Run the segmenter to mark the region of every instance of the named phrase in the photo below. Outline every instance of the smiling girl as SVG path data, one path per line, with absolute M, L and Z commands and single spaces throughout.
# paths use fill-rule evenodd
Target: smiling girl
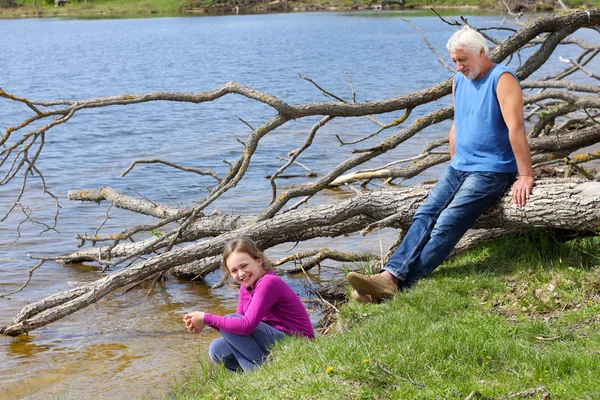
M 225 276 L 231 276 L 240 286 L 238 304 L 236 314 L 220 316 L 198 311 L 184 315 L 184 320 L 187 330 L 197 334 L 207 325 L 220 331 L 223 336 L 210 343 L 209 354 L 212 360 L 218 363 L 222 362 L 228 370 L 236 371 L 241 368 L 244 372 L 253 370 L 265 360 L 269 352 L 269 347 L 276 341 L 288 335 L 302 336 L 312 339 L 314 334 L 311 322 L 302 303 L 294 291 L 279 277 L 272 271 L 270 262 L 248 237 L 229 241 L 224 249 L 221 268 Z

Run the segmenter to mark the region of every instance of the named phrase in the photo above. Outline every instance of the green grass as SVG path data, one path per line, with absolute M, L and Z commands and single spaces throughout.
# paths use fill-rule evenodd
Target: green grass
M 542 232 L 533 236 L 514 237 L 478 247 L 473 251 L 445 264 L 410 290 L 382 304 L 361 304 L 351 301 L 340 309 L 341 316 L 334 331 L 311 342 L 301 339 L 287 339 L 275 346 L 269 361 L 256 372 L 247 374 L 228 373 L 212 363 L 202 361 L 186 382 L 177 385 L 171 398 L 183 399 L 463 399 L 475 389 L 485 397 L 497 398 L 543 386 L 553 399 L 600 399 L 600 237 L 561 243 Z M 540 390 L 529 399 L 544 398 Z

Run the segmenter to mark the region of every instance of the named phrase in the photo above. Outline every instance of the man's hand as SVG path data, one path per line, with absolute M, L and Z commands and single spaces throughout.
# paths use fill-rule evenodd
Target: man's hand
M 519 207 L 524 206 L 527 200 L 530 196 L 531 191 L 533 184 L 533 176 L 529 175 L 520 175 L 517 180 L 514 184 L 511 192 L 513 199 L 514 203 Z
M 183 319 L 185 323 L 187 330 L 194 334 L 198 334 L 202 331 L 205 326 L 204 319 L 204 312 L 194 312 L 185 315 Z

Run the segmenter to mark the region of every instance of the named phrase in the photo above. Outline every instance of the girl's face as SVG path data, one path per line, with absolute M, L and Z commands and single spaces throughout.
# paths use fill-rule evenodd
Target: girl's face
M 265 271 L 262 267 L 263 259 L 254 259 L 247 253 L 235 251 L 227 258 L 226 263 L 228 269 L 232 277 L 237 283 L 246 287 L 253 287 L 256 283 L 265 273 Z

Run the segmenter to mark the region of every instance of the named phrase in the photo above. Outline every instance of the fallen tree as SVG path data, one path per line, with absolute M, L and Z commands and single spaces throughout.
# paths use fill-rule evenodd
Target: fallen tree
M 137 160 L 125 171 L 124 176 L 139 163 L 159 163 L 213 178 L 217 184 L 191 208 L 176 208 L 126 196 L 111 188 L 71 191 L 68 199 L 93 202 L 110 202 L 111 206 L 154 217 L 157 222 L 125 229 L 121 232 L 102 236 L 79 234 L 80 246 L 93 246 L 65 255 L 39 258 L 41 263 L 51 260 L 66 263 L 87 261 L 96 263 L 104 270 L 116 270 L 98 281 L 41 300 L 25 307 L 1 332 L 8 335 L 18 335 L 60 319 L 97 301 L 115 289 L 136 283 L 167 271 L 192 277 L 201 277 L 217 268 L 219 252 L 227 241 L 240 235 L 250 236 L 263 249 L 287 242 L 299 242 L 318 237 L 333 237 L 358 232 L 367 234 L 386 227 L 406 229 L 413 213 L 430 189 L 428 185 L 399 188 L 391 185 L 393 180 L 413 177 L 449 159 L 445 138 L 426 144 L 421 154 L 377 169 L 353 170 L 388 152 L 429 127 L 452 118 L 452 106 L 422 113 L 420 118 L 407 123 L 411 112 L 451 94 L 451 79 L 432 87 L 395 98 L 369 102 L 348 101 L 328 92 L 311 79 L 304 77 L 330 98 L 330 102 L 291 105 L 272 95 L 232 82 L 214 91 L 199 94 L 156 92 L 138 95 L 124 95 L 84 100 L 33 101 L 0 91 L 2 97 L 26 104 L 35 114 L 7 130 L 0 141 L 3 147 L 0 153 L 3 176 L 0 186 L 22 177 L 21 189 L 1 222 L 22 205 L 20 201 L 27 187 L 27 177 L 32 174 L 44 178 L 36 164 L 50 130 L 57 125 L 65 123 L 81 110 L 156 101 L 204 103 L 235 94 L 266 104 L 278 113 L 253 131 L 244 143 L 244 149 L 223 178 L 210 170 L 199 170 L 159 159 Z M 600 86 L 570 82 L 564 78 L 576 72 L 586 74 L 591 83 L 600 78 L 585 68 L 600 50 L 600 46 L 568 36 L 582 28 L 599 29 L 600 9 L 545 17 L 531 21 L 502 42 L 482 31 L 495 45 L 490 54 L 492 61 L 499 63 L 520 55 L 524 49 L 533 48 L 516 72 L 524 88 L 540 90 L 535 93 L 526 93 L 525 101 L 530 110 L 527 116 L 531 126 L 529 135 L 534 163 L 541 168 L 560 161 L 567 174 L 579 175 L 577 180 L 539 180 L 525 208 L 516 208 L 507 197 L 489 210 L 478 222 L 476 228 L 495 230 L 469 233 L 459 248 L 466 248 L 488 238 L 512 232 L 543 228 L 573 231 L 583 235 L 596 235 L 600 224 L 600 182 L 600 175 L 582 164 L 600 157 L 600 151 L 572 156 L 575 151 L 600 142 L 600 125 L 597 119 L 600 108 Z M 270 204 L 258 215 L 230 215 L 220 212 L 204 215 L 204 210 L 241 181 L 262 138 L 287 122 L 311 116 L 321 116 L 321 120 L 312 127 L 302 146 L 290 151 L 284 165 L 269 176 L 272 191 Z M 365 116 L 379 127 L 359 141 L 347 142 L 338 137 L 341 146 L 353 146 L 407 122 L 405 126 L 370 148 L 354 148 L 352 156 L 318 178 L 282 191 L 276 182 L 314 141 L 320 128 L 336 118 Z M 561 43 L 581 47 L 581 54 L 576 60 L 565 60 L 569 66 L 559 74 L 532 81 L 526 79 L 541 67 Z M 306 206 L 308 201 L 325 188 L 347 184 L 359 181 L 365 188 L 350 199 L 326 205 Z M 378 259 L 370 254 L 344 254 L 331 249 L 319 249 L 305 254 L 288 257 L 288 261 L 307 256 L 306 268 L 328 258 L 346 261 L 368 257 Z M 389 123 L 378 122 L 372 115 L 401 111 L 405 114 Z M 161 228 L 167 232 L 133 243 L 124 243 L 128 239 Z M 375 179 L 385 179 L 389 189 L 367 191 L 366 184 Z M 58 199 L 43 183 L 43 191 L 56 199 L 58 214 Z M 24 131 L 34 123 L 42 124 L 39 128 Z M 24 212 L 28 221 L 34 218 L 30 213 Z M 452 25 L 461 25 L 456 21 L 445 21 Z M 152 256 L 140 262 L 140 256 Z
M 16 335 L 57 320 L 95 302 L 110 292 L 133 282 L 145 279 L 174 267 L 219 255 L 226 242 L 241 235 L 252 238 L 260 248 L 268 248 L 283 242 L 307 240 L 316 237 L 337 236 L 359 230 L 372 231 L 391 225 L 398 227 L 407 227 L 416 208 L 423 201 L 431 186 L 389 190 L 381 190 L 359 195 L 351 199 L 334 204 L 295 210 L 233 230 L 228 231 L 208 240 L 160 254 L 140 263 L 111 274 L 95 282 L 42 300 L 25 307 L 2 332 L 8 335 Z M 600 224 L 600 182 L 573 183 L 552 181 L 540 181 L 525 208 L 518 208 L 513 205 L 510 196 L 506 196 L 501 202 L 489 209 L 474 228 L 489 228 L 501 226 L 504 230 L 513 231 L 537 228 L 560 228 L 595 234 Z

